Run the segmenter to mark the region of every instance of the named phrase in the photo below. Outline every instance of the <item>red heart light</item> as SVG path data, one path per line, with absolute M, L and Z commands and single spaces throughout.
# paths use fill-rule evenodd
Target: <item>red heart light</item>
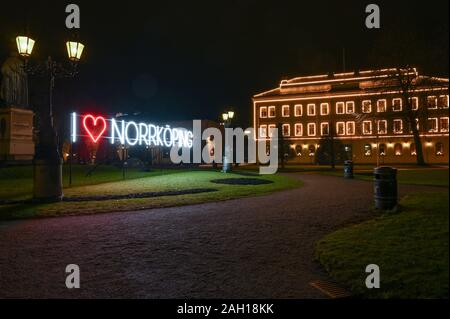
M 104 133 L 105 132 L 107 127 L 106 120 L 101 116 L 95 117 L 91 115 L 85 115 L 83 119 L 83 124 L 84 128 L 94 143 L 97 143 L 100 138 Z M 87 120 L 91 120 L 93 127 L 89 128 L 87 124 Z M 100 122 L 100 124 L 97 123 Z

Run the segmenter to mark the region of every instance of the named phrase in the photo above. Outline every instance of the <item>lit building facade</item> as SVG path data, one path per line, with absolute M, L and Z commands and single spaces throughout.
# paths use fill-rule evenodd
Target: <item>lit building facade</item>
M 286 158 L 290 161 L 302 163 L 320 163 L 320 148 L 332 144 L 332 149 L 338 162 L 347 159 L 352 159 L 355 163 L 380 164 L 416 162 L 416 147 L 411 128 L 411 114 L 413 114 L 420 134 L 424 158 L 427 163 L 449 164 L 449 102 L 448 79 L 420 76 L 415 68 L 404 72 L 413 82 L 408 93 L 400 88 L 400 81 L 396 69 L 381 70 L 299 77 L 288 80 L 283 80 L 277 88 L 253 96 L 253 106 L 255 139 L 270 139 L 270 129 L 279 128 L 283 137 L 283 146 Z M 405 98 L 411 102 L 405 103 Z

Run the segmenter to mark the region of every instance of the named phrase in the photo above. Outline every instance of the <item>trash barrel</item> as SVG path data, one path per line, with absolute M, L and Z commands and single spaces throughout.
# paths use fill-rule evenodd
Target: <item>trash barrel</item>
M 344 163 L 344 178 L 352 179 L 354 177 L 353 174 L 353 161 L 349 160 L 346 160 Z
M 374 193 L 375 205 L 376 209 L 380 209 L 385 210 L 393 209 L 397 204 L 398 199 L 397 178 L 397 170 L 391 167 L 378 167 L 374 169 Z

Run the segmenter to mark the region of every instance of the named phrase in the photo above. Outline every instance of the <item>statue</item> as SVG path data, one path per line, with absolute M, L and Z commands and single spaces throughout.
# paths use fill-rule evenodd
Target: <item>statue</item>
M 1 67 L 2 80 L 1 83 L 0 97 L 5 107 L 13 107 L 28 108 L 28 86 L 27 75 L 24 69 L 24 62 L 21 60 L 16 52 L 12 52 L 10 56 L 6 60 Z

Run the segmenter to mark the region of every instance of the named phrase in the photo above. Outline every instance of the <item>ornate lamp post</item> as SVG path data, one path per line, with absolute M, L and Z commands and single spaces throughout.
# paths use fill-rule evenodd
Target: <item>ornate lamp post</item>
M 35 41 L 27 36 L 18 36 L 16 40 L 18 52 L 25 60 L 24 69 L 28 76 L 45 77 L 48 82 L 48 98 L 46 108 L 39 113 L 40 117 L 38 135 L 38 140 L 36 144 L 34 162 L 33 160 L 34 184 L 34 200 L 38 201 L 47 202 L 59 201 L 63 198 L 62 183 L 62 159 L 58 150 L 57 134 L 54 126 L 53 117 L 53 92 L 55 79 L 67 77 L 74 77 L 77 73 L 77 65 L 81 57 L 85 45 L 75 41 L 69 41 L 66 43 L 69 62 L 64 64 L 56 62 L 49 56 L 47 60 L 37 62 L 32 64 L 28 62 L 32 53 Z
M 225 141 L 223 159 L 223 165 L 222 172 L 226 173 L 231 171 L 232 167 L 231 166 L 233 160 L 231 157 L 231 149 L 230 145 L 226 142 L 226 138 Z M 234 117 L 235 113 L 233 111 L 229 111 L 222 114 L 222 119 L 224 123 L 224 127 L 226 132 L 226 129 L 231 127 L 232 121 Z

